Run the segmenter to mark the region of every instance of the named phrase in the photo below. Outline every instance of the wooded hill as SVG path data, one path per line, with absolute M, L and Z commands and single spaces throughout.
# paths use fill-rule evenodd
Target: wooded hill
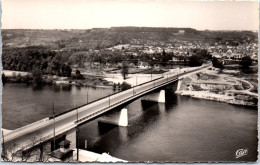
M 163 28 L 141 27 L 114 27 L 110 28 L 96 28 L 84 30 L 32 30 L 26 29 L 2 30 L 3 48 L 23 47 L 34 46 L 40 46 L 45 47 L 51 50 L 80 50 L 82 51 L 92 49 L 98 49 L 111 47 L 120 44 L 156 45 L 157 46 L 165 44 L 173 44 L 186 41 L 188 42 L 197 41 L 203 42 L 212 45 L 216 42 L 226 43 L 227 42 L 230 44 L 237 45 L 246 42 L 255 42 L 257 39 L 257 33 L 249 31 L 199 31 L 194 29 L 188 28 Z M 179 31 L 180 30 L 186 31 L 184 34 L 180 34 Z

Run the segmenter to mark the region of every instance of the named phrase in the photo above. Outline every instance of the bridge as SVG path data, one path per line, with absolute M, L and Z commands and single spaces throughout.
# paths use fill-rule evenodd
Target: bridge
M 210 64 L 205 64 L 205 65 L 190 70 L 190 71 L 179 73 L 172 73 L 168 72 L 162 75 L 162 77 L 153 80 L 133 87 L 127 90 L 116 93 L 73 109 L 60 114 L 58 114 L 52 117 L 46 118 L 17 129 L 7 132 L 2 136 L 3 140 L 5 146 L 16 144 L 17 148 L 30 148 L 32 145 L 32 138 L 34 145 L 41 142 L 44 138 L 44 141 L 50 140 L 54 138 L 54 135 L 61 135 L 75 128 L 79 125 L 87 122 L 97 118 L 101 116 L 107 112 L 112 110 L 120 106 L 130 102 L 140 97 L 148 94 L 156 90 L 174 82 L 178 81 L 179 77 L 183 76 L 190 73 L 195 72 L 210 66 Z

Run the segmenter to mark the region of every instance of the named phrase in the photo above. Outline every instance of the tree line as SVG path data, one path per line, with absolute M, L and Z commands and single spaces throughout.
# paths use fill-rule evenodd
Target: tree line
M 72 70 L 69 64 L 67 59 L 64 59 L 63 55 L 56 52 L 44 49 L 30 48 L 15 48 L 13 49 L 9 49 L 3 50 L 2 60 L 3 68 L 3 69 L 7 70 L 22 71 L 33 73 L 34 72 L 41 74 L 50 74 L 60 76 L 64 76 L 69 77 L 71 76 L 71 72 Z

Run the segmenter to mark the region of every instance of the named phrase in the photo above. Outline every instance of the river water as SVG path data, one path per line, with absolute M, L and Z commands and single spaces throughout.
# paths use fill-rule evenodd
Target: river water
M 54 110 L 56 114 L 58 114 L 65 111 L 76 107 L 105 96 L 113 93 L 114 91 L 112 89 L 100 88 L 68 86 L 45 85 L 40 88 L 35 88 L 31 85 L 23 84 L 12 83 L 8 83 L 3 85 L 2 106 L 3 123 L 3 128 L 10 129 L 14 129 L 26 125 L 44 118 L 52 116 L 53 112 L 53 100 L 54 102 Z M 15 120 L 13 119 L 15 114 Z
M 99 153 L 106 152 L 113 156 L 130 161 L 153 161 L 160 162 L 164 161 L 177 162 L 181 162 L 236 161 L 256 161 L 257 157 L 257 108 L 252 108 L 205 100 L 196 99 L 173 94 L 177 84 L 174 84 L 166 90 L 166 104 L 144 102 L 139 98 L 127 106 L 129 123 L 129 127 L 120 127 L 98 124 L 98 119 L 92 121 L 81 126 L 79 135 L 80 143 L 80 148 L 85 148 L 85 140 L 87 140 L 87 149 Z M 21 84 L 5 84 L 3 87 L 3 103 L 2 107 L 3 123 L 3 128 L 13 129 L 40 119 L 52 115 L 52 100 L 55 100 L 55 111 L 58 113 L 69 109 L 87 102 L 88 95 L 88 102 L 114 92 L 110 89 L 95 88 L 84 88 L 70 87 L 64 88 L 52 86 L 45 86 L 40 89 L 34 89 L 30 86 Z M 236 151 L 239 149 L 248 149 L 248 154 L 236 159 Z M 116 110 L 108 114 L 112 115 L 116 113 Z

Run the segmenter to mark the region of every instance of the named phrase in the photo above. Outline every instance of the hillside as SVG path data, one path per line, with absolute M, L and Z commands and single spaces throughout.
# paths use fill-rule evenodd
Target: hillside
M 162 28 L 140 27 L 113 27 L 111 28 L 96 28 L 85 30 L 31 30 L 27 29 L 22 30 L 17 29 L 13 30 L 2 30 L 3 48 L 23 47 L 34 46 L 41 46 L 46 47 L 53 50 L 58 50 L 62 49 L 69 50 L 81 50 L 98 49 L 102 48 L 109 47 L 120 44 L 135 44 L 142 45 L 146 44 L 151 45 L 156 45 L 173 44 L 181 42 L 185 42 L 196 41 L 205 42 L 212 44 L 219 41 L 232 43 L 233 42 L 249 42 L 257 40 L 257 33 L 246 31 L 198 31 L 194 29 L 188 28 Z M 186 32 L 184 34 L 180 34 L 178 30 L 183 30 Z

